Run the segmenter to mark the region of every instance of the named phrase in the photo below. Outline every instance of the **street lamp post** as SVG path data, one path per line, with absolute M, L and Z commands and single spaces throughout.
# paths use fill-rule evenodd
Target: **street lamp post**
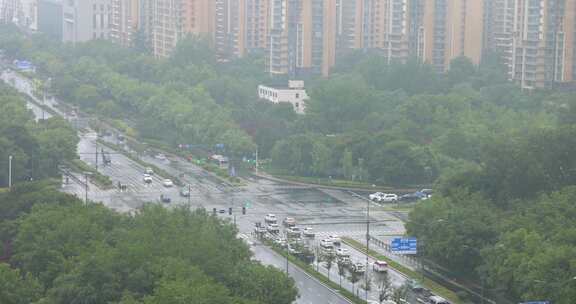
M 89 191 L 88 177 L 93 174 L 90 172 L 84 172 L 85 180 L 85 202 L 86 206 L 88 203 L 88 189 Z
M 11 190 L 12 184 L 12 162 L 13 156 L 11 155 L 9 155 L 9 169 L 8 180 L 8 184 L 9 190 Z

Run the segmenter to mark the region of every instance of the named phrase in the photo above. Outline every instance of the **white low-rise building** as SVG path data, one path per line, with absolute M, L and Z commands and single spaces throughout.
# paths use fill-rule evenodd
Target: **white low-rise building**
M 288 103 L 292 104 L 294 111 L 299 114 L 304 114 L 306 109 L 306 102 L 309 98 L 305 90 L 304 85 L 304 81 L 289 81 L 288 88 L 275 88 L 267 86 L 262 85 L 258 86 L 258 95 L 260 99 L 266 100 L 275 103 Z

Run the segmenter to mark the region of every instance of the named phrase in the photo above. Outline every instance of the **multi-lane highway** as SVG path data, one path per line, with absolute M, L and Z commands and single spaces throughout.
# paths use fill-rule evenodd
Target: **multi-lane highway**
M 275 213 L 279 219 L 293 216 L 301 227 L 313 227 L 317 241 L 329 235 L 360 237 L 366 235 L 366 212 L 367 202 L 344 190 L 327 190 L 310 187 L 291 186 L 260 178 L 248 178 L 244 187 L 229 187 L 200 168 L 181 158 L 170 156 L 166 159 L 158 159 L 151 156 L 142 156 L 142 160 L 156 166 L 181 179 L 185 183 L 190 185 L 191 191 L 190 200 L 179 195 L 179 188 L 175 187 L 167 188 L 162 185 L 162 178 L 154 174 L 152 184 L 145 184 L 143 180 L 144 167 L 128 158 L 97 143 L 97 134 L 93 132 L 81 133 L 78 148 L 79 157 L 89 165 L 96 166 L 95 151 L 105 151 L 110 153 L 112 160 L 111 164 L 103 166 L 99 160 L 98 170 L 103 174 L 109 176 L 115 184 L 119 182 L 128 186 L 123 192 L 116 188 L 107 190 L 99 189 L 91 184 L 88 188 L 88 196 L 91 200 L 101 202 L 114 209 L 124 212 L 132 211 L 146 202 L 158 202 L 161 194 L 168 196 L 173 200 L 168 206 L 175 206 L 190 203 L 191 208 L 203 207 L 209 210 L 213 208 L 227 212 L 218 216 L 236 221 L 240 234 L 249 237 L 254 228 L 254 222 L 263 222 L 266 213 Z M 349 303 L 344 298 L 298 269 L 291 267 L 290 275 L 296 280 L 301 296 L 296 303 Z M 371 235 L 400 235 L 404 233 L 403 224 L 396 217 L 378 208 L 371 208 Z M 253 250 L 256 258 L 265 263 L 284 268 L 284 260 L 269 249 L 254 242 Z M 26 95 L 31 96 L 31 86 L 27 80 L 13 73 L 2 73 L 2 79 Z M 81 185 L 69 184 L 62 187 L 64 191 L 84 197 L 86 189 Z M 403 276 L 391 270 L 390 275 L 393 285 L 400 286 L 406 281 Z M 365 262 L 365 256 L 349 247 L 353 261 Z M 337 283 L 339 282 L 337 267 L 332 267 L 330 276 Z M 369 300 L 377 300 L 377 291 L 375 287 L 369 294 Z M 351 284 L 345 279 L 343 287 L 352 290 Z M 247 206 L 247 215 L 242 215 L 241 206 Z M 46 115 L 40 111 L 32 109 L 37 116 Z M 229 206 L 233 208 L 233 216 L 227 214 Z M 57 104 L 54 99 L 48 106 L 53 106 Z M 321 271 L 328 271 L 321 265 Z

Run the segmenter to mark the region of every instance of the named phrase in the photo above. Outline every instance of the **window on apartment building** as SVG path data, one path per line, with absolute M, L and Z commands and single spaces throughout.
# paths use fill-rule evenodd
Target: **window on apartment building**
M 300 94 L 298 93 L 296 93 L 295 96 L 296 98 L 300 98 Z

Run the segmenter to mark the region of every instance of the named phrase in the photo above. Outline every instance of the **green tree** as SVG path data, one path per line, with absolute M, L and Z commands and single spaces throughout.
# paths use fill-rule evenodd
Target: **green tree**
M 32 303 L 40 299 L 42 292 L 42 288 L 39 282 L 30 276 L 24 275 L 18 270 L 11 269 L 7 264 L 0 263 L 0 303 L 9 304 Z

